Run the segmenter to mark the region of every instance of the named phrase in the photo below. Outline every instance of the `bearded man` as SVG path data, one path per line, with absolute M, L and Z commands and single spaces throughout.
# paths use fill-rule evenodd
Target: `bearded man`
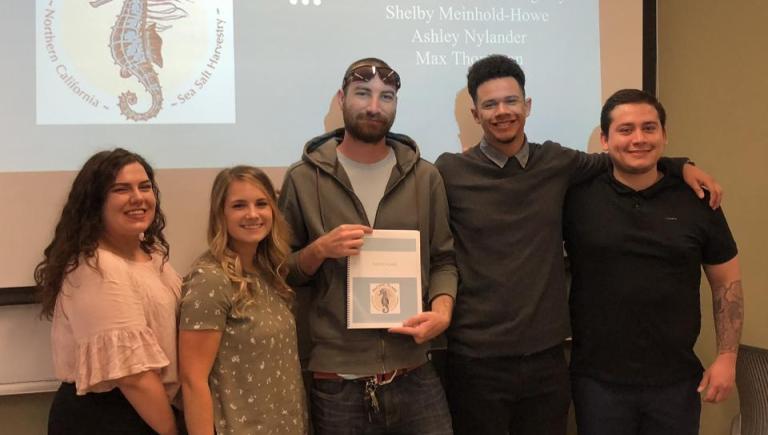
M 288 283 L 295 287 L 306 287 L 312 292 L 309 313 L 312 344 L 308 368 L 314 374 L 311 395 L 313 426 L 317 434 L 401 433 L 406 434 L 452 434 L 451 421 L 445 396 L 438 377 L 427 355 L 430 341 L 449 326 L 457 285 L 457 276 L 445 189 L 439 173 L 432 165 L 421 158 L 415 142 L 407 136 L 390 132 L 396 113 L 400 76 L 381 59 L 367 58 L 352 63 L 345 72 L 337 99 L 343 113 L 345 127 L 310 140 L 306 145 L 301 161 L 290 167 L 286 174 L 279 201 L 281 209 L 293 231 L 292 254 L 288 263 Z M 405 321 L 403 326 L 388 329 L 346 329 L 346 257 L 359 254 L 365 235 L 374 229 L 420 230 L 422 290 L 427 310 Z

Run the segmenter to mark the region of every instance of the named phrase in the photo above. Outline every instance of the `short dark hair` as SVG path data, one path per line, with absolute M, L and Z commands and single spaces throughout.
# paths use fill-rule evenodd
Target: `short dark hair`
M 647 104 L 652 106 L 656 110 L 663 131 L 665 131 L 666 117 L 666 113 L 663 106 L 656 97 L 649 93 L 638 89 L 621 89 L 610 96 L 603 105 L 601 112 L 601 131 L 603 135 L 608 138 L 611 121 L 611 113 L 617 106 L 625 104 Z
M 347 82 L 345 87 L 345 81 L 346 77 L 350 74 L 352 70 L 360 66 L 365 65 L 370 65 L 378 67 L 382 67 L 391 68 L 386 62 L 378 58 L 372 57 L 368 57 L 357 60 L 351 63 L 345 71 L 342 80 L 342 91 L 346 92 L 346 88 L 349 84 Z
M 467 76 L 467 85 L 468 91 L 472 98 L 473 102 L 477 102 L 477 90 L 479 86 L 488 81 L 493 79 L 510 77 L 516 80 L 525 96 L 525 75 L 519 64 L 513 59 L 504 55 L 492 54 L 477 61 L 470 67 Z

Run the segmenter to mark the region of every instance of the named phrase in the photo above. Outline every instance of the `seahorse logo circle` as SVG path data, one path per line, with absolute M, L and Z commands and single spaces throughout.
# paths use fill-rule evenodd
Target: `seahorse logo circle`
M 378 283 L 376 284 L 372 284 L 370 290 L 371 310 L 371 314 L 396 314 L 400 312 L 399 284 L 395 283 Z
M 168 29 L 170 25 L 159 25 L 160 22 L 179 19 L 187 16 L 187 11 L 168 0 L 124 0 L 121 10 L 112 29 L 109 46 L 113 60 L 120 68 L 120 77 L 127 78 L 134 77 L 140 82 L 151 98 L 151 105 L 145 112 L 138 112 L 131 107 L 138 103 L 138 96 L 132 91 L 123 92 L 118 98 L 118 106 L 121 112 L 127 119 L 135 121 L 146 121 L 157 116 L 162 108 L 163 92 L 155 67 L 163 68 L 162 43 L 159 32 Z M 90 3 L 92 7 L 97 8 L 114 0 L 97 0 Z

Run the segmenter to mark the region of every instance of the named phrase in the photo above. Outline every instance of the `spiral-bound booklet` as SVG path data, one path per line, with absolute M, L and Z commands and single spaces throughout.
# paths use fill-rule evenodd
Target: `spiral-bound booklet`
M 402 325 L 403 321 L 422 311 L 422 298 L 419 231 L 411 230 L 374 230 L 372 234 L 365 236 L 363 245 L 359 254 L 348 257 L 347 292 L 347 325 L 348 329 L 387 328 Z

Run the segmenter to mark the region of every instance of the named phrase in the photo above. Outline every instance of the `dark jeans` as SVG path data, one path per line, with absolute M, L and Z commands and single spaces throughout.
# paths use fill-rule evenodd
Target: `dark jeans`
M 365 382 L 354 380 L 314 380 L 311 392 L 311 403 L 313 424 L 315 435 L 401 434 L 443 434 L 448 435 L 452 434 L 450 417 L 443 389 L 432 365 L 428 362 L 420 367 L 403 375 L 398 375 L 391 383 L 379 386 L 376 391 L 379 408 L 378 413 L 374 410 L 364 391 Z
M 562 344 L 544 351 L 526 356 L 490 358 L 471 358 L 449 353 L 446 376 L 447 394 L 453 419 L 454 432 L 458 435 L 492 435 L 496 434 L 527 435 L 566 435 L 570 398 L 569 377 Z
M 697 388 L 700 379 L 695 378 L 667 386 L 631 386 L 608 383 L 586 377 L 574 376 L 572 380 L 574 401 L 578 431 L 579 435 L 698 435 L 701 404 Z

